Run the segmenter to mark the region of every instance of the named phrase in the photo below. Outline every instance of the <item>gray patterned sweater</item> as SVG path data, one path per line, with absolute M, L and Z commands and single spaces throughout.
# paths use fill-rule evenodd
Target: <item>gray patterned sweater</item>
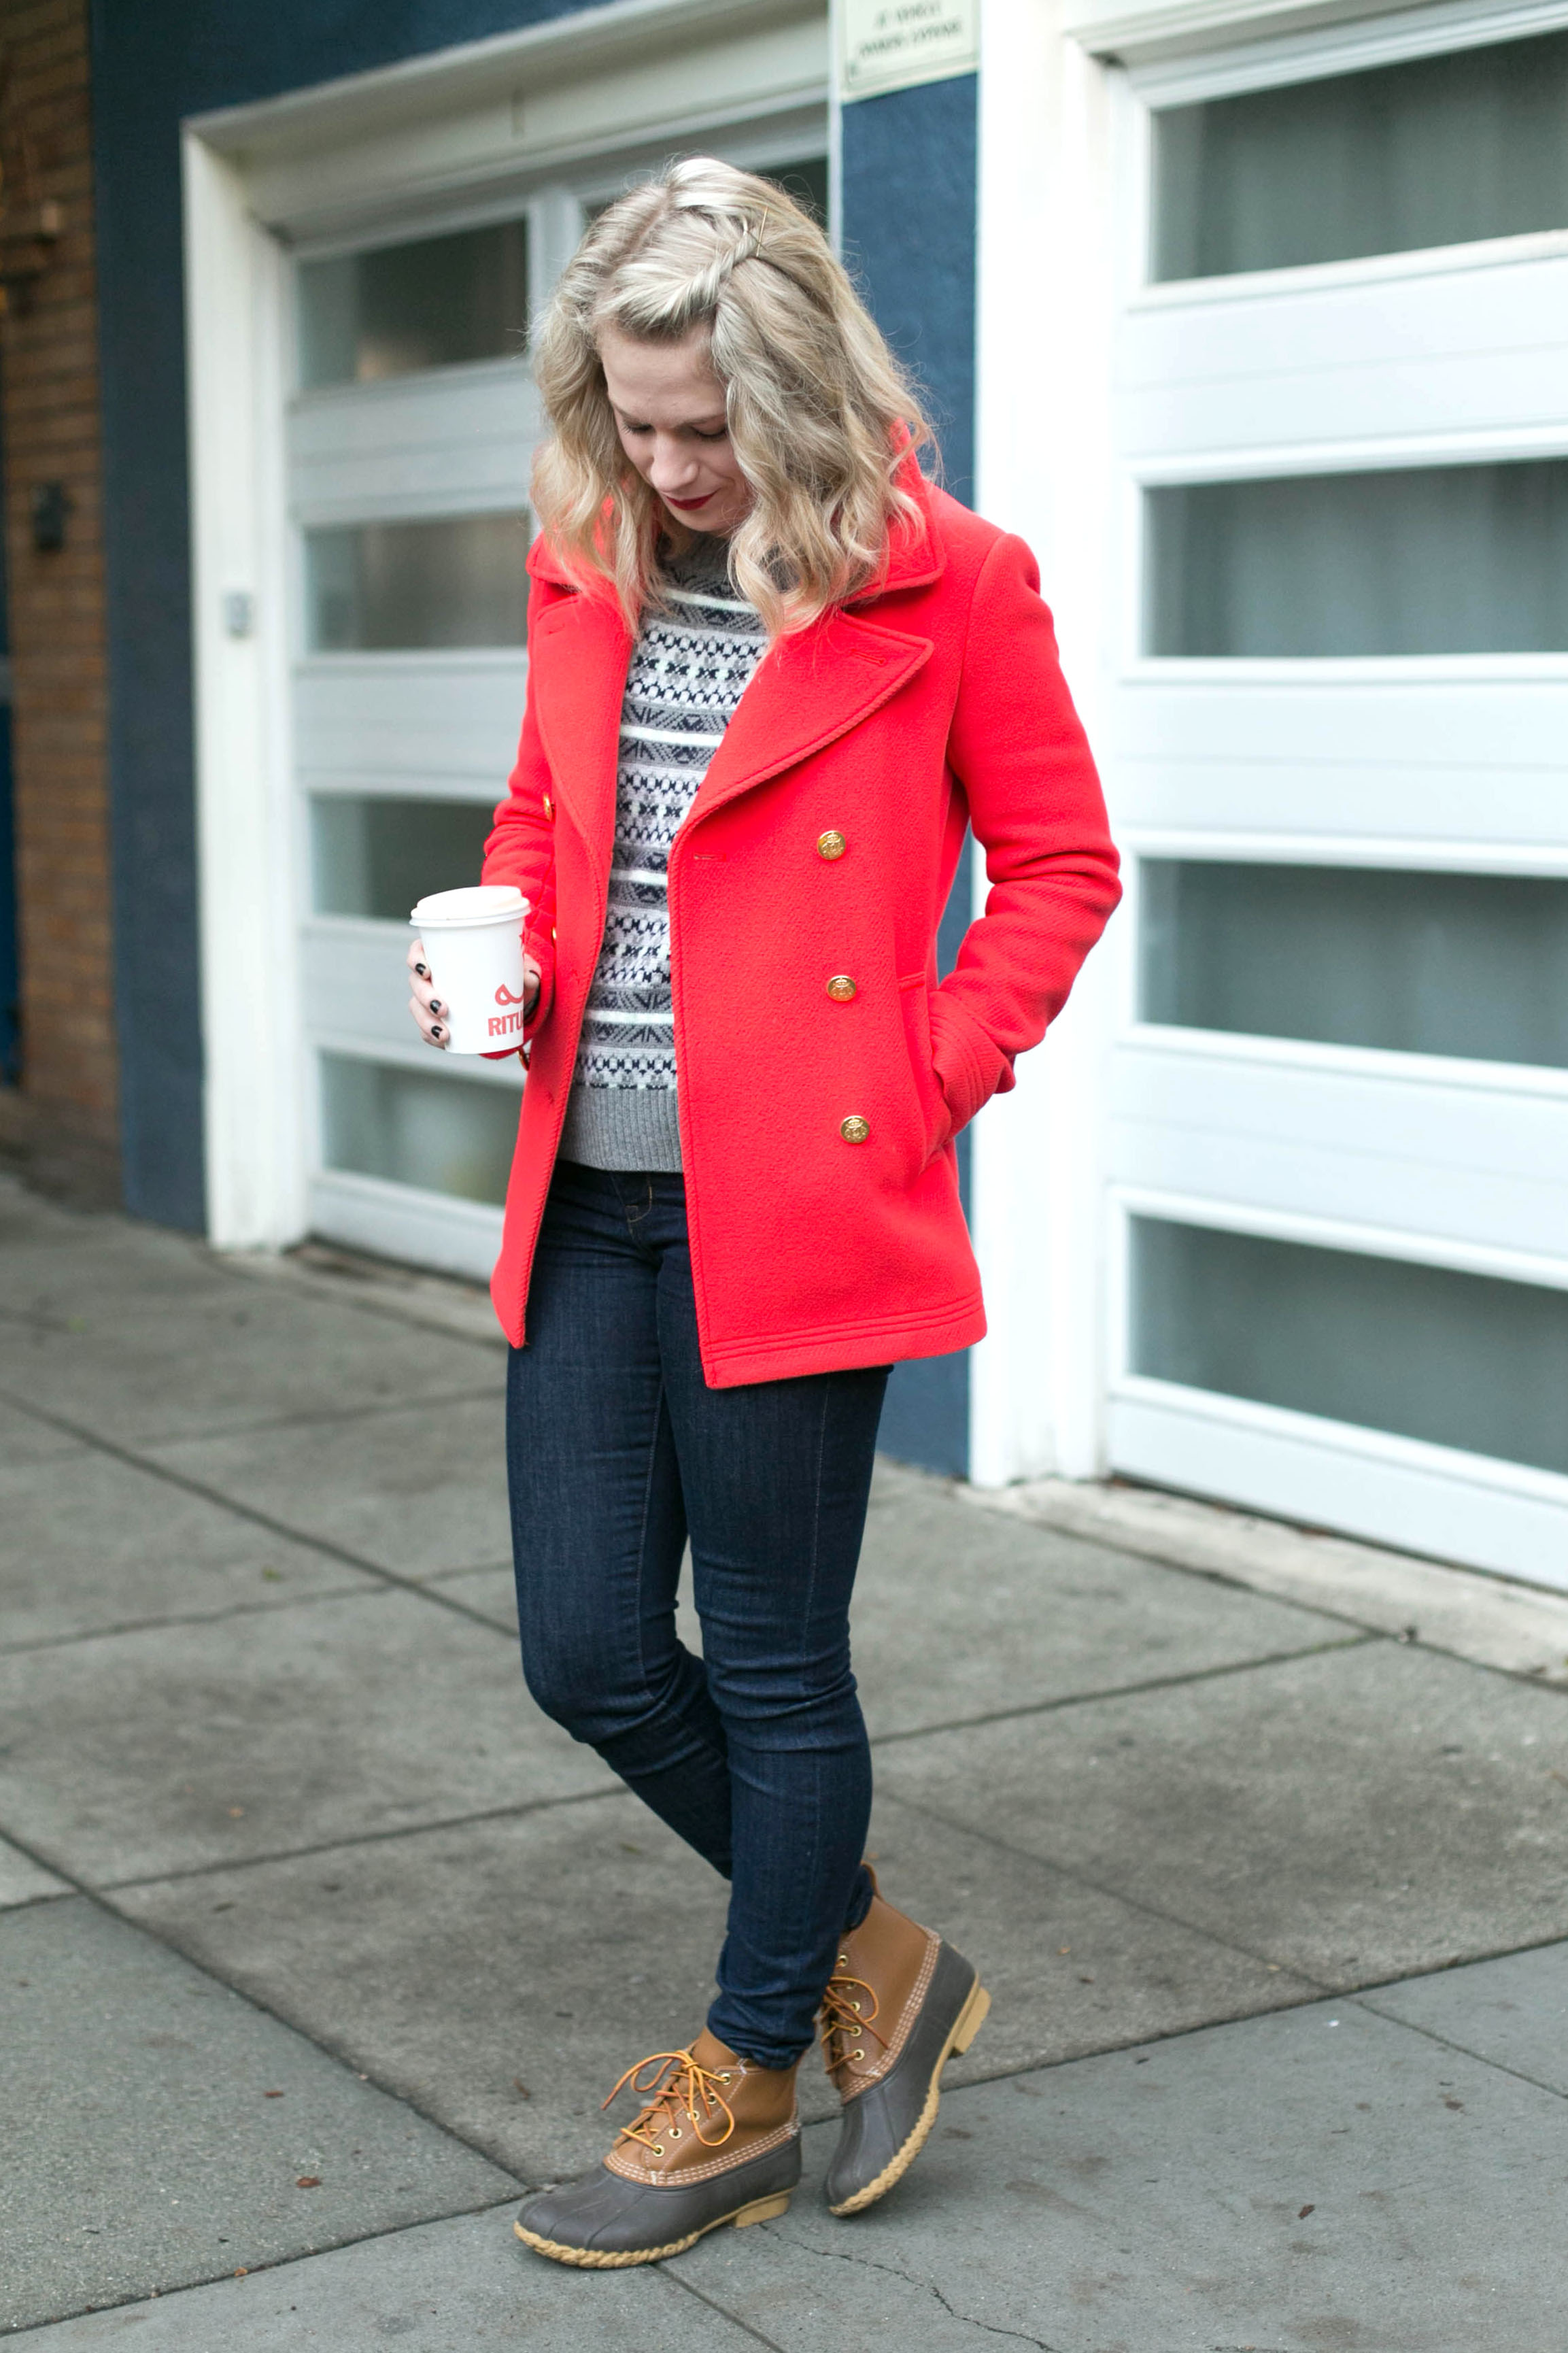
M 564 1158 L 605 1169 L 679 1171 L 682 1166 L 678 1117 L 667 871 L 670 845 L 703 779 L 715 749 L 766 647 L 764 626 L 754 607 L 740 599 L 729 578 L 725 541 L 704 536 L 666 565 L 668 608 L 645 617 L 632 654 L 623 705 L 617 766 L 616 819 L 605 934 L 587 1003 L 561 1152 Z

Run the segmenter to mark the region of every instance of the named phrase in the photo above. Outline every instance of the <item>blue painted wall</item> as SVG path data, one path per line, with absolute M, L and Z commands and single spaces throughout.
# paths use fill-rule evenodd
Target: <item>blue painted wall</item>
M 977 126 L 977 81 L 970 75 L 854 102 L 842 111 L 842 198 L 845 254 L 888 340 L 927 394 L 942 443 L 945 485 L 957 498 L 971 500 L 973 468 Z
M 970 501 L 973 470 L 977 126 L 977 79 L 968 75 L 855 102 L 843 112 L 842 196 L 845 250 L 885 334 L 926 393 L 942 443 L 943 480 L 954 496 Z M 968 1355 L 964 1352 L 895 1366 L 883 1417 L 880 1443 L 893 1456 L 955 1475 L 967 1473 L 969 1438 Z M 954 962 L 971 904 L 970 859 L 966 850 L 943 923 L 940 952 L 943 971 Z M 959 1140 L 960 1168 L 966 1206 L 969 1189 L 970 1138 Z

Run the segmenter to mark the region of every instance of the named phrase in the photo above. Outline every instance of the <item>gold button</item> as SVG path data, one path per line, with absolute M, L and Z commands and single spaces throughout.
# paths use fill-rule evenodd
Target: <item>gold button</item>
M 857 984 L 852 976 L 846 975 L 837 975 L 826 981 L 826 993 L 834 1002 L 847 1003 L 857 996 Z
M 868 1123 L 863 1116 L 852 1115 L 844 1119 L 840 1124 L 840 1134 L 846 1142 L 854 1145 L 861 1144 L 868 1140 L 870 1131 Z
M 545 794 L 542 797 L 542 807 L 543 814 L 547 820 L 552 820 L 553 813 L 552 800 L 549 794 Z
M 836 860 L 844 855 L 847 846 L 845 836 L 837 829 L 828 829 L 819 836 L 816 844 L 817 854 L 826 860 Z

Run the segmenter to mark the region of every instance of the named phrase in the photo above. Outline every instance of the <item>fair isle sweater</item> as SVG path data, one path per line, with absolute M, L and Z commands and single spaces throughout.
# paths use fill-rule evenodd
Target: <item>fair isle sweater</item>
M 687 551 L 666 561 L 664 608 L 645 616 L 633 649 L 623 703 L 617 765 L 616 828 L 604 938 L 586 1005 L 574 1082 L 559 1152 L 568 1160 L 604 1169 L 679 1172 L 682 1166 L 679 1124 L 667 873 L 670 845 L 705 776 L 710 759 L 766 647 L 764 625 L 754 607 L 739 598 L 729 575 L 725 541 L 700 535 Z

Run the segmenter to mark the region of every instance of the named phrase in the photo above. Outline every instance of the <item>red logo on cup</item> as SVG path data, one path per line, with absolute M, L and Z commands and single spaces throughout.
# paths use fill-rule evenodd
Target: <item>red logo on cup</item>
M 495 1002 L 499 1005 L 520 1006 L 524 1003 L 526 992 L 515 996 L 510 993 L 501 984 L 495 992 Z

